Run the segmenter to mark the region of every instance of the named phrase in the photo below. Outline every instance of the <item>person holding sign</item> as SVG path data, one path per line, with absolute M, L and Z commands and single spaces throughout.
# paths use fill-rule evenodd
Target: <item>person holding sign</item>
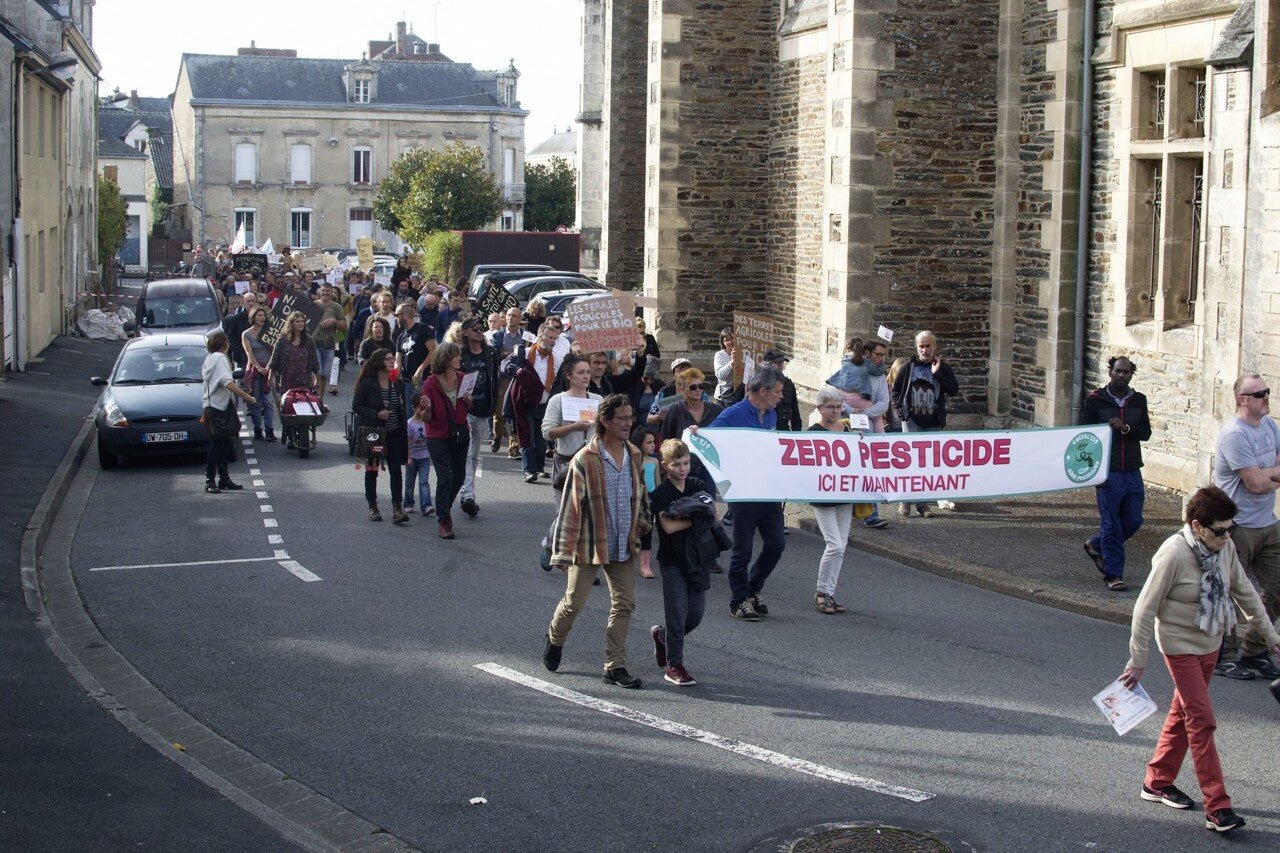
M 426 412 L 428 450 L 436 476 L 435 506 L 439 524 L 438 537 L 448 540 L 454 539 L 451 509 L 464 480 L 469 438 L 467 419 L 472 397 L 462 392 L 461 349 L 455 344 L 446 341 L 436 347 L 430 358 L 431 374 L 423 384 L 422 397 L 429 402 Z
M 270 380 L 279 394 L 294 388 L 314 389 L 318 382 L 320 366 L 316 348 L 307 330 L 307 316 L 299 310 L 288 315 L 284 331 L 276 342 L 268 364 Z
M 1225 785 L 1214 738 L 1217 725 L 1208 689 L 1223 636 L 1236 624 L 1236 606 L 1273 652 L 1280 654 L 1280 637 L 1268 618 L 1263 603 L 1244 571 L 1232 538 L 1238 506 L 1223 490 L 1212 486 L 1199 489 L 1187 503 L 1184 527 L 1167 539 L 1152 559 L 1152 569 L 1134 606 L 1130 644 L 1130 657 L 1119 681 L 1130 690 L 1141 681 L 1147 662 L 1152 631 L 1176 687 L 1168 713 L 1140 791 L 1141 799 L 1189 810 L 1195 802 L 1173 784 L 1189 748 L 1197 779 L 1204 796 L 1205 828 L 1226 833 L 1245 825 L 1245 820 L 1234 812 Z
M 543 437 L 554 444 L 551 484 L 553 489 L 553 503 L 557 508 L 560 504 L 569 464 L 575 454 L 586 444 L 588 433 L 593 427 L 602 396 L 588 391 L 591 378 L 591 368 L 587 359 L 570 354 L 565 360 L 562 371 L 567 381 L 568 389 L 549 398 L 541 426 Z M 543 540 L 544 553 L 543 568 L 550 569 L 550 535 Z

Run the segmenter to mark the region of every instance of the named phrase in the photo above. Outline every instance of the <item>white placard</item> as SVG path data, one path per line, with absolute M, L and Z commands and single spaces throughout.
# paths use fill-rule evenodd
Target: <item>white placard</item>
M 471 395 L 475 388 L 479 375 L 478 370 L 464 374 L 458 388 L 458 397 L 463 397 Z
M 587 421 L 594 422 L 598 411 L 599 401 L 588 397 L 582 398 L 563 393 L 560 397 L 562 416 L 562 425 L 579 421 Z
M 801 501 L 852 502 L 966 500 L 1066 490 L 1098 485 L 1106 481 L 1113 429 L 1105 424 L 1054 429 L 896 434 L 812 432 L 783 432 L 746 428 L 708 428 L 683 438 L 704 462 L 728 501 Z
M 883 325 L 880 325 L 877 332 L 878 337 L 887 343 L 891 343 L 893 339 L 894 335 L 893 331 L 889 328 Z
M 1093 701 L 1121 737 L 1157 710 L 1156 704 L 1139 683 L 1131 690 L 1125 688 L 1118 679 L 1093 697 Z
M 317 416 L 321 413 L 316 405 L 308 401 L 300 401 L 293 404 L 293 415 L 304 416 Z
M 235 281 L 234 286 L 236 295 L 242 295 L 250 291 L 250 283 L 247 281 Z
M 851 413 L 846 416 L 851 430 L 858 431 L 871 431 L 871 425 L 869 417 L 863 414 Z

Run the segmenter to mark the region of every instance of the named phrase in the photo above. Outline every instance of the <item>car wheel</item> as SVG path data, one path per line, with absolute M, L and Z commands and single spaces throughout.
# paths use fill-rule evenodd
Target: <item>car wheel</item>
M 97 452 L 100 468 L 107 470 L 116 468 L 120 458 L 115 454 L 106 451 L 100 439 L 97 442 Z

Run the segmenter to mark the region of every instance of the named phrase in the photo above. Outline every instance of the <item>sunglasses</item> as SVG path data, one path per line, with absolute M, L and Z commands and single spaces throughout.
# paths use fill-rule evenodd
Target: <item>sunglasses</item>
M 685 386 L 687 390 L 696 391 L 700 391 L 707 387 L 702 384 L 698 383 L 692 383 Z
M 1241 396 L 1246 396 L 1258 399 L 1265 399 L 1269 397 L 1270 392 L 1270 388 L 1265 388 L 1258 391 L 1241 393 Z
M 1223 538 L 1232 534 L 1238 525 L 1234 524 L 1234 523 L 1222 528 L 1209 527 L 1205 528 L 1219 538 Z

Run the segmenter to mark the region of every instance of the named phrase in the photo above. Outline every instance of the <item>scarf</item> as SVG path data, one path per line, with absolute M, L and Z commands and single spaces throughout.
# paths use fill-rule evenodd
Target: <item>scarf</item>
M 1188 523 L 1179 531 L 1197 558 L 1202 572 L 1200 583 L 1200 600 L 1196 624 L 1198 628 L 1211 636 L 1218 636 L 1236 625 L 1235 609 L 1229 597 L 1229 588 L 1221 569 L 1221 552 L 1210 551 L 1195 534 Z
M 868 359 L 866 362 L 868 375 L 875 377 L 884 376 L 887 372 L 882 364 L 876 364 Z
M 528 361 L 531 368 L 535 366 L 536 357 L 541 356 L 546 359 L 546 369 L 543 384 L 544 390 L 549 392 L 554 382 L 555 377 L 554 368 L 553 349 L 544 349 L 540 344 L 529 348 L 529 352 Z

